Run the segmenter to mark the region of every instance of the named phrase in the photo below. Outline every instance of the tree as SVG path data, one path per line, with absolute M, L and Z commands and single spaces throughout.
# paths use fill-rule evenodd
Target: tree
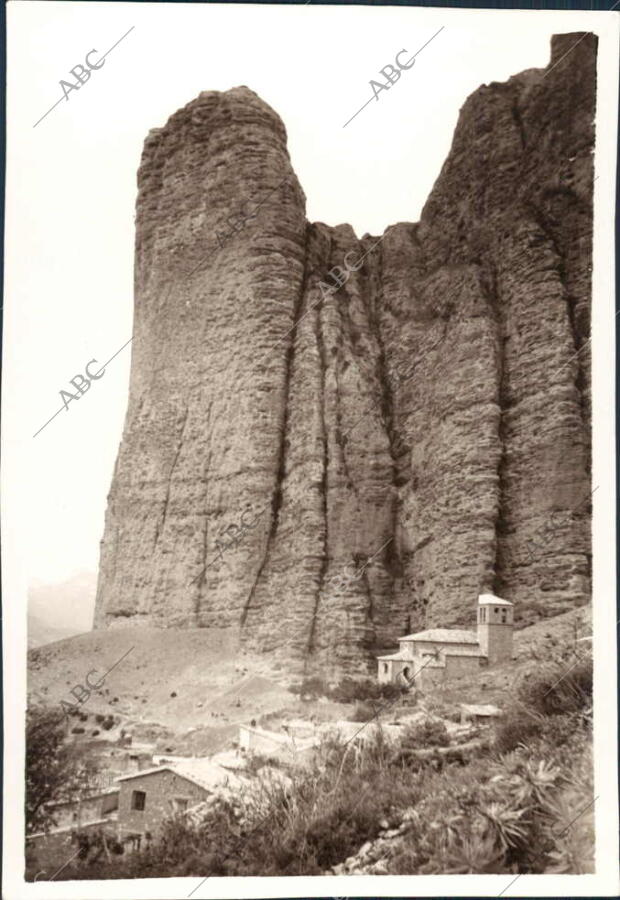
M 79 750 L 66 742 L 64 716 L 62 712 L 35 707 L 28 710 L 26 726 L 26 828 L 28 834 L 47 830 L 56 823 L 50 804 L 58 801 L 84 798 L 92 787 L 98 766 L 90 759 L 79 758 Z
M 55 823 L 53 818 L 46 805 L 59 799 L 65 784 L 68 767 L 68 755 L 65 743 L 63 716 L 61 712 L 45 710 L 40 707 L 28 709 L 26 727 L 26 827 L 28 833 L 45 830 Z

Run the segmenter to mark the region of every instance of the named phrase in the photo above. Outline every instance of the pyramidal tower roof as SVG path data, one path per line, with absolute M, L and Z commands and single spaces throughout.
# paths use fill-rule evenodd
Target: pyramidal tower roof
M 492 594 L 481 594 L 478 598 L 478 604 L 481 605 L 509 606 L 512 607 L 514 604 L 511 602 L 498 597 Z

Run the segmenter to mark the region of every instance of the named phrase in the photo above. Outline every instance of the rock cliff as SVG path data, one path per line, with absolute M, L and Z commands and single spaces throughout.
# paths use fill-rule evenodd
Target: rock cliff
M 284 125 L 273 111 L 246 87 L 201 94 L 146 139 L 138 180 L 134 337 L 128 412 L 108 502 L 95 617 L 95 627 L 125 624 L 236 629 L 243 647 L 277 655 L 292 666 L 365 670 L 373 654 L 405 631 L 435 625 L 471 625 L 477 593 L 491 591 L 514 601 L 523 624 L 588 602 L 590 591 L 590 449 L 589 343 L 596 37 L 569 34 L 553 37 L 550 64 L 480 88 L 464 103 L 446 162 L 417 223 L 396 223 L 381 236 L 357 238 L 351 227 L 306 222 L 304 195 L 289 162 Z

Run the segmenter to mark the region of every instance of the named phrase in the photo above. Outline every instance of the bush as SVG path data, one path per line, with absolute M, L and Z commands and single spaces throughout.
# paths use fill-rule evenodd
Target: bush
M 101 727 L 105 730 L 110 730 L 114 725 L 114 718 L 110 713 L 104 720 L 101 724 Z
M 351 703 L 356 701 L 377 700 L 395 700 L 403 694 L 403 689 L 394 684 L 382 684 L 370 679 L 355 679 L 346 676 L 337 685 L 333 687 L 329 693 L 330 698 L 337 702 L 344 703 Z
M 361 745 L 326 743 L 312 769 L 295 772 L 288 787 L 271 785 L 264 806 L 253 804 L 248 793 L 233 802 L 224 800 L 198 825 L 178 817 L 167 822 L 159 841 L 126 859 L 108 863 L 102 858 L 87 867 L 74 862 L 63 871 L 62 878 L 116 878 L 233 875 L 243 876 L 319 875 L 357 852 L 364 843 L 375 840 L 382 828 L 404 824 L 403 836 L 393 842 L 388 858 L 383 843 L 359 865 L 363 870 L 377 859 L 393 874 L 438 874 L 578 872 L 592 872 L 593 830 L 588 806 L 592 801 L 592 765 L 587 752 L 590 733 L 579 716 L 574 716 L 575 731 L 559 749 L 539 735 L 529 745 L 493 758 L 486 753 L 464 765 L 445 764 L 440 772 L 434 770 L 434 757 L 411 772 L 398 761 L 398 752 L 381 735 Z M 422 723 L 417 732 L 431 733 L 439 723 Z M 574 810 L 587 810 L 576 822 Z
M 573 664 L 568 662 L 549 664 L 533 677 L 524 678 L 518 688 L 517 693 L 520 700 L 527 706 L 544 715 L 552 715 L 579 711 L 592 704 L 592 660 L 588 659 L 579 659 Z
M 589 872 L 593 867 L 592 768 L 588 744 L 591 739 L 588 711 L 587 673 L 577 672 L 568 687 L 556 685 L 548 670 L 527 685 L 536 703 L 572 709 L 547 716 L 522 704 L 508 710 L 496 727 L 496 741 L 493 753 L 481 747 L 476 758 L 451 762 L 452 749 L 441 751 L 449 742 L 444 722 L 428 719 L 406 730 L 401 747 L 386 742 L 380 728 L 372 739 L 345 742 L 330 741 L 322 745 L 309 769 L 291 770 L 286 785 L 266 781 L 259 803 L 253 791 L 220 802 L 198 823 L 181 816 L 169 821 L 154 844 L 112 864 L 102 857 L 87 867 L 77 861 L 63 869 L 62 879 L 233 875 L 238 876 L 321 875 L 378 837 L 382 828 L 404 824 L 387 857 L 384 843 L 371 849 L 359 866 L 367 872 L 375 860 L 392 874 L 427 874 Z M 430 747 L 429 752 L 415 754 L 415 766 L 406 765 L 407 745 Z M 375 713 L 367 700 L 357 704 L 355 715 L 365 721 Z
M 245 768 L 248 773 L 253 774 L 259 773 L 260 769 L 267 766 L 273 768 L 281 768 L 282 763 L 279 759 L 258 753 L 253 753 L 246 758 L 246 764 Z
M 371 679 L 356 679 L 346 676 L 337 684 L 331 688 L 321 677 L 314 676 L 305 680 L 299 685 L 294 685 L 289 688 L 291 692 L 312 697 L 324 696 L 338 703 L 348 704 L 360 701 L 376 700 L 393 701 L 402 696 L 406 689 L 390 683 L 386 684 L 381 684 Z
M 403 737 L 403 747 L 418 748 L 432 746 L 448 746 L 450 742 L 449 736 L 444 721 L 428 719 L 422 722 L 408 726 L 405 730 Z
M 565 714 L 548 717 L 542 724 L 541 734 L 547 742 L 556 747 L 561 747 L 568 743 L 574 734 L 576 730 L 580 727 L 580 723 L 574 714 Z
M 298 685 L 292 685 L 288 688 L 291 692 L 303 696 L 307 695 L 314 698 L 321 696 L 326 696 L 329 692 L 329 688 L 326 682 L 321 678 L 317 676 L 313 676 L 304 680 Z
M 350 717 L 351 721 L 358 722 L 367 722 L 377 717 L 378 707 L 369 703 L 357 703 Z
M 207 875 L 280 875 L 321 874 L 380 833 L 382 818 L 392 822 L 397 803 L 416 803 L 421 799 L 415 776 L 392 763 L 392 751 L 380 737 L 352 750 L 352 746 L 332 741 L 321 747 L 321 758 L 311 769 L 296 771 L 289 788 L 276 785 L 266 786 L 268 806 L 253 805 L 249 795 L 245 794 L 243 815 L 240 820 L 232 802 L 222 800 L 199 826 L 178 817 L 167 822 L 159 840 L 150 847 L 112 864 L 100 860 L 96 866 L 82 867 L 72 864 L 63 871 L 62 878 L 147 877 L 202 874 Z
M 26 827 L 28 833 L 47 830 L 55 824 L 53 803 L 70 798 L 90 786 L 97 770 L 95 762 L 90 758 L 84 756 L 83 748 L 66 739 L 64 718 L 61 712 L 36 707 L 27 709 L 26 732 Z M 85 728 L 77 725 L 71 729 L 73 733 L 84 734 Z
M 514 750 L 520 745 L 526 746 L 528 741 L 542 733 L 542 723 L 531 714 L 516 706 L 511 710 L 507 710 L 502 718 L 495 727 L 495 747 L 498 753 L 506 753 Z

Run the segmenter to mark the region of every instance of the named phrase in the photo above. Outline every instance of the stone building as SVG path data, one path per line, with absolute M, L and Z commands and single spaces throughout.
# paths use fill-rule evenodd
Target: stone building
M 211 794 L 225 787 L 238 787 L 241 782 L 237 776 L 207 759 L 188 759 L 183 762 L 160 766 L 123 776 L 117 779 L 119 786 L 118 817 L 118 836 L 121 841 L 132 838 L 139 842 L 144 836 L 147 840 L 157 832 L 165 820 L 176 813 L 182 813 L 204 800 Z
M 455 629 L 434 628 L 399 638 L 400 651 L 377 658 L 379 683 L 413 684 L 421 688 L 431 687 L 477 671 L 483 666 L 492 665 L 511 659 L 514 608 L 512 603 L 490 594 L 483 594 L 478 597 L 477 632 Z

